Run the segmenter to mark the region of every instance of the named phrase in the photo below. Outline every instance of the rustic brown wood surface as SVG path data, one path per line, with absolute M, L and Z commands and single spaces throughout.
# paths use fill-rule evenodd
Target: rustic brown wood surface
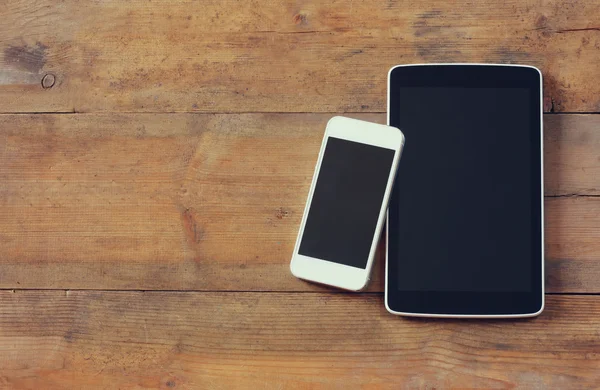
M 600 119 L 600 1 L 344 0 L 331 2 L 266 0 L 140 1 L 0 0 L 0 298 L 0 389 L 216 389 L 479 388 L 584 389 L 597 387 L 600 382 Z M 383 306 L 383 244 L 367 294 L 348 294 L 293 279 L 288 264 L 326 121 L 336 112 L 381 123 L 385 122 L 386 72 L 392 64 L 421 62 L 483 62 L 520 63 L 538 66 L 544 74 L 545 149 L 546 265 L 547 307 L 539 318 L 521 321 L 449 321 L 409 320 L 388 315 Z
M 273 388 L 299 389 L 312 388 L 412 388 L 526 388 L 571 389 L 596 387 L 600 380 L 599 337 L 600 298 L 596 296 L 549 296 L 545 313 L 536 319 L 516 321 L 444 321 L 400 319 L 386 313 L 380 294 L 135 292 L 35 291 L 3 291 L 0 297 L 0 385 L 7 388 L 56 389 L 85 388 L 127 389 L 158 388 L 192 389 Z
M 502 1 L 442 0 L 419 1 L 401 0 L 286 1 L 278 0 L 233 1 L 104 1 L 94 2 L 43 0 L 15 0 L 3 2 L 0 32 L 0 110 L 7 112 L 174 111 L 235 112 L 378 112 L 385 111 L 386 72 L 393 65 L 400 63 L 439 62 L 462 62 L 524 63 L 540 67 L 545 75 L 546 111 L 592 112 L 600 110 L 600 84 L 594 79 L 600 72 L 599 50 L 600 4 L 597 0 Z
M 324 128 L 330 114 L 253 114 L 231 115 L 187 114 L 79 114 L 75 115 L 0 115 L 0 145 L 0 179 L 3 183 L 0 207 L 0 264 L 2 268 L 1 288 L 24 288 L 165 289 L 283 291 L 323 290 L 318 286 L 299 281 L 290 274 L 288 265 Z M 546 115 L 546 218 L 548 291 L 600 293 L 600 197 L 578 195 L 600 195 L 600 126 L 599 115 Z M 383 262 L 380 258 L 369 291 L 383 291 Z M 379 122 L 386 121 L 383 114 L 362 114 L 355 117 Z

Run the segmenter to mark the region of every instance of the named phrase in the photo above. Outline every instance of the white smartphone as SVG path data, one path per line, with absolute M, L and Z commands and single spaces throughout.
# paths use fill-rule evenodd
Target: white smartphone
M 405 137 L 398 128 L 337 116 L 328 121 L 290 266 L 292 274 L 299 278 L 348 290 L 357 291 L 365 287 L 368 282 L 377 245 L 385 219 L 389 199 Z

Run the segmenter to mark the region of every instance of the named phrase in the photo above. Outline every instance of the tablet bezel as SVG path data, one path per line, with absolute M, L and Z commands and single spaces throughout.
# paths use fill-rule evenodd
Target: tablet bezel
M 390 124 L 391 89 L 393 85 L 412 86 L 505 87 L 512 86 L 529 88 L 534 92 L 539 91 L 539 97 L 532 96 L 531 116 L 533 123 L 531 127 L 533 140 L 539 135 L 539 142 L 533 142 L 531 153 L 532 164 L 539 162 L 539 170 L 533 170 L 535 176 L 532 181 L 534 188 L 532 199 L 532 219 L 539 222 L 532 226 L 536 252 L 531 258 L 532 292 L 492 292 L 402 291 L 398 289 L 397 281 L 390 277 L 398 273 L 394 263 L 389 262 L 389 223 L 386 224 L 386 260 L 385 307 L 391 313 L 400 315 L 428 317 L 491 318 L 532 317 L 540 314 L 544 307 L 544 230 L 543 141 L 542 78 L 541 72 L 534 66 L 498 64 L 459 64 L 423 64 L 399 65 L 389 69 L 388 78 L 387 123 Z M 539 184 L 539 196 L 535 195 Z M 396 70 L 401 69 L 401 74 Z

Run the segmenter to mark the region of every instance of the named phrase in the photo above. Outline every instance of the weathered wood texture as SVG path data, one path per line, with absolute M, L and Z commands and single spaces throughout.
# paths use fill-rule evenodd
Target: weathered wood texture
M 381 294 L 261 293 L 232 293 L 33 291 L 1 291 L 0 296 L 0 387 L 21 389 L 122 388 L 228 389 L 237 388 L 335 389 L 360 388 L 485 388 L 586 389 L 596 387 L 600 381 L 600 296 L 549 296 L 546 310 L 538 319 L 518 321 L 450 321 L 410 320 L 391 316 L 384 310 Z
M 600 84 L 593 78 L 600 74 L 598 21 L 600 17 L 600 2 L 563 0 L 483 1 L 462 0 L 398 1 L 343 0 L 334 2 L 265 0 L 249 1 L 101 1 L 97 2 L 20 0 L 4 2 L 0 11 L 0 112 L 191 111 L 218 112 L 385 112 L 386 73 L 391 66 L 402 63 L 457 62 L 521 63 L 538 66 L 545 75 L 545 110 L 592 112 L 600 111 Z
M 0 115 L 0 288 L 160 289 L 301 291 L 323 289 L 295 279 L 290 273 L 288 265 L 326 121 L 330 114 L 248 114 L 236 115 L 174 114 L 80 114 L 72 115 Z M 547 276 L 549 292 L 600 292 L 600 197 L 570 195 L 600 195 L 600 115 L 546 115 L 546 193 L 553 196 L 546 200 Z M 382 291 L 383 262 L 379 259 L 370 291 Z M 356 117 L 383 123 L 385 115 L 361 114 Z

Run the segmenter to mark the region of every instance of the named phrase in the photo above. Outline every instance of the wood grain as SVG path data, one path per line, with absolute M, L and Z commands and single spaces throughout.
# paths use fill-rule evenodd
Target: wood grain
M 596 115 L 581 116 L 577 115 L 544 115 L 545 134 L 544 149 L 545 181 L 545 194 L 550 196 L 579 195 L 600 195 L 600 116 Z
M 185 111 L 226 112 L 384 112 L 385 108 L 386 73 L 395 64 L 442 62 L 522 63 L 538 66 L 545 75 L 545 110 L 559 112 L 600 112 L 600 86 L 592 76 L 600 74 L 599 1 L 537 0 L 499 2 L 494 0 L 474 1 L 469 0 L 389 1 L 346 0 L 333 2 L 277 0 L 237 1 L 106 1 L 96 2 L 15 0 L 3 4 L 0 31 L 0 112 L 86 112 L 109 111 L 162 112 Z
M 328 114 L 259 114 L 227 115 L 183 114 L 78 114 L 74 115 L 0 115 L 0 288 L 37 288 L 298 291 L 323 289 L 292 278 L 288 265 Z M 547 268 L 548 292 L 600 292 L 600 197 L 575 196 L 571 194 L 599 195 L 600 175 L 598 167 L 600 136 L 600 116 L 590 115 L 546 115 L 546 193 L 560 197 L 546 199 Z M 380 256 L 369 291 L 382 291 L 383 263 Z M 384 115 L 362 114 L 357 117 L 378 122 L 384 121 Z
M 231 293 L 32 291 L 1 291 L 0 296 L 0 383 L 3 387 L 20 389 L 115 388 L 214 389 L 253 388 L 319 389 L 344 388 L 538 388 L 585 389 L 595 387 L 600 380 L 599 332 L 600 328 L 600 298 L 591 296 L 549 296 L 545 313 L 538 318 L 524 321 L 454 321 L 408 320 L 390 315 L 385 311 L 380 294 L 256 293 Z

